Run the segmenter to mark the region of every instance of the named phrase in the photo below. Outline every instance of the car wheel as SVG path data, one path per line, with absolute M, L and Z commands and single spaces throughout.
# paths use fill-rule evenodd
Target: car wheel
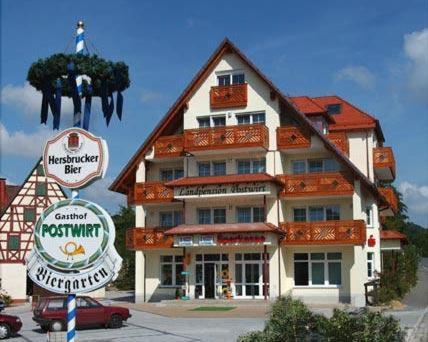
M 123 320 L 122 316 L 118 314 L 115 314 L 111 316 L 109 323 L 109 327 L 114 329 L 121 328 L 123 324 Z
M 64 329 L 64 325 L 62 321 L 58 320 L 55 320 L 51 322 L 50 327 L 50 331 L 55 332 L 63 331 Z
M 0 326 L 0 339 L 5 339 L 10 337 L 10 328 L 7 324 L 1 323 Z

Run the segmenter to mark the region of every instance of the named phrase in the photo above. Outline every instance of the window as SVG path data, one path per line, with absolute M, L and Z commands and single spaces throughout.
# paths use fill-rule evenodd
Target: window
M 238 174 L 242 174 L 257 173 L 266 172 L 266 161 L 265 157 L 260 159 L 244 160 L 237 160 L 237 172 Z
M 217 76 L 218 84 L 220 86 L 226 86 L 230 85 L 230 76 L 228 73 L 227 75 L 223 75 Z
M 181 274 L 183 270 L 183 256 L 174 256 L 170 255 L 166 256 L 160 256 L 161 278 L 161 286 L 180 286 L 184 284 L 184 276 Z
M 322 207 L 309 207 L 309 221 L 324 221 L 324 208 Z
M 65 299 L 51 299 L 48 301 L 47 310 L 50 311 L 58 311 L 66 309 L 66 303 Z
M 327 206 L 325 207 L 326 215 L 326 220 L 340 220 L 340 207 L 336 205 L 332 205 L 334 206 Z
M 324 159 L 323 162 L 323 168 L 324 172 L 334 172 L 340 170 L 340 167 L 338 162 L 334 159 Z
M 328 126 L 324 118 L 319 116 L 315 116 L 317 117 L 311 117 L 310 119 L 313 124 L 316 128 L 317 130 L 324 134 L 327 134 L 328 128 Z
M 254 297 L 263 295 L 263 287 L 264 257 L 263 253 L 246 253 L 244 254 L 238 253 L 234 255 L 236 260 L 235 269 L 235 273 L 234 277 L 235 283 L 235 293 L 237 297 Z M 269 264 L 269 254 L 265 255 Z M 268 267 L 265 271 L 268 280 Z M 267 284 L 267 291 L 269 294 L 269 284 Z
M 224 161 L 219 161 L 217 162 L 213 162 L 213 175 L 217 175 L 215 176 L 222 175 L 226 175 L 226 162 Z
M 160 172 L 160 179 L 162 182 L 166 182 L 183 177 L 184 176 L 184 172 L 183 169 L 161 169 Z
M 43 165 L 39 164 L 37 168 L 37 175 L 40 176 L 45 176 L 45 174 L 44 170 Z
M 216 208 L 214 209 L 213 210 L 213 215 L 214 223 L 226 223 L 226 209 L 222 208 Z
M 171 211 L 167 212 L 160 212 L 159 215 L 159 221 L 160 227 L 171 227 L 182 224 L 182 211 Z
M 322 159 L 313 159 L 308 161 L 308 168 L 310 173 L 322 172 L 323 170 L 323 163 Z
M 367 226 L 372 226 L 372 208 L 373 207 L 369 206 L 367 207 L 366 208 L 366 222 Z
M 341 112 L 341 104 L 330 104 L 326 106 L 327 111 L 329 115 L 340 114 Z
M 197 119 L 199 124 L 199 128 L 203 128 L 210 127 L 210 117 L 202 117 Z
M 251 116 L 249 115 L 241 115 L 237 116 L 237 124 L 240 125 L 250 124 L 251 122 Z
M 210 162 L 198 162 L 198 172 L 199 176 L 210 176 L 211 171 L 210 173 L 211 167 Z
M 249 124 L 261 124 L 265 123 L 266 119 L 265 118 L 265 113 L 263 112 L 259 113 L 247 114 L 242 114 L 236 115 L 238 125 Z
M 36 209 L 34 208 L 24 208 L 24 221 L 27 222 L 35 222 L 36 220 Z
M 198 223 L 201 224 L 211 224 L 211 209 L 207 208 L 205 209 L 197 209 L 198 217 Z
M 294 272 L 295 286 L 336 286 L 341 285 L 341 265 L 342 253 L 294 253 Z
M 235 84 L 244 84 L 245 82 L 245 77 L 243 73 L 239 73 L 241 74 L 233 74 L 232 77 L 232 83 Z
M 47 194 L 47 184 L 45 183 L 36 183 L 36 187 L 35 190 L 36 196 L 46 196 Z
M 236 218 L 238 223 L 264 222 L 265 220 L 264 207 L 237 207 L 236 210 Z
M 20 235 L 9 235 L 8 238 L 7 242 L 7 246 L 8 250 L 19 250 L 20 248 Z
M 306 208 L 294 208 L 293 210 L 293 214 L 294 222 L 306 222 Z
M 213 126 L 216 127 L 221 126 L 225 126 L 226 124 L 226 120 L 225 116 L 217 116 L 212 118 L 213 122 Z
M 292 173 L 295 174 L 301 174 L 306 173 L 306 161 L 304 160 L 294 160 L 296 161 L 292 161 Z
M 368 252 L 367 255 L 367 274 L 368 278 L 373 278 L 374 276 L 374 253 L 372 252 Z

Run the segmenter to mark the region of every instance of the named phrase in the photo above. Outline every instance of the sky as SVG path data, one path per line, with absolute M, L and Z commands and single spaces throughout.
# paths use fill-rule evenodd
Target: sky
M 75 43 L 71 43 L 77 20 L 84 20 L 86 27 L 85 35 L 103 58 L 125 62 L 129 65 L 131 85 L 124 93 L 124 114 L 121 123 L 115 116 L 107 129 L 98 105 L 94 105 L 90 131 L 106 139 L 109 145 L 110 163 L 106 177 L 92 185 L 81 196 L 105 206 L 112 214 L 125 204 L 124 196 L 109 192 L 107 188 L 224 37 L 230 38 L 285 94 L 316 96 L 338 94 L 380 120 L 386 139 L 385 146 L 392 146 L 397 163 L 397 177 L 395 184 L 403 194 L 411 221 L 428 227 L 428 6 L 426 0 L 332 1 L 211 1 L 35 1 L 1 0 L 1 59 L 0 176 L 6 177 L 10 183 L 20 184 L 39 157 L 45 140 L 53 134 L 51 118 L 48 126 L 40 125 L 41 96 L 26 81 L 27 70 L 34 61 L 58 52 L 73 51 Z M 70 103 L 63 103 L 62 128 L 70 127 L 72 119 Z

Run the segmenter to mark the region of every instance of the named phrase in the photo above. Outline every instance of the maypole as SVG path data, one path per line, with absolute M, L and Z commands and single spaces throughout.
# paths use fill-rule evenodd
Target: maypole
M 77 25 L 76 42 L 76 54 L 80 54 L 83 55 L 85 43 L 84 40 L 84 25 L 83 21 L 78 21 Z M 82 75 L 76 75 L 76 80 L 77 92 L 80 97 L 82 97 L 83 89 L 83 80 Z M 81 111 L 74 113 L 74 127 L 81 127 Z

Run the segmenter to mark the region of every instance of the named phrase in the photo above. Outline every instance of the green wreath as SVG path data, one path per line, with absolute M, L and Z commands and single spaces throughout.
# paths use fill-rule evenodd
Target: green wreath
M 114 62 L 106 60 L 95 55 L 71 54 L 55 54 L 49 57 L 41 59 L 32 64 L 28 72 L 27 79 L 31 85 L 42 92 L 47 82 L 54 90 L 56 86 L 57 80 L 61 80 L 62 96 L 72 97 L 72 92 L 66 78 L 67 72 L 67 67 L 70 63 L 74 63 L 76 75 L 86 75 L 91 78 L 92 92 L 91 96 L 102 96 L 102 82 L 106 82 L 109 94 L 116 92 L 122 92 L 130 86 L 128 67 L 124 62 Z M 83 79 L 83 96 L 87 96 L 88 82 Z

